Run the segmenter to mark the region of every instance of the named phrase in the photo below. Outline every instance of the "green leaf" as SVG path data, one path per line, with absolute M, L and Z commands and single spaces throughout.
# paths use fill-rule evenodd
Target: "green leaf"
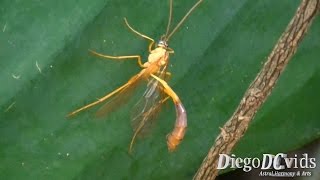
M 127 17 L 130 24 L 139 31 L 157 39 L 165 32 L 168 13 L 168 1 L 97 0 L 92 2 L 83 0 L 53 1 L 13 1 L 5 0 L 0 2 L 0 72 L 0 137 L 0 179 L 178 179 L 190 179 L 198 168 L 224 123 L 232 114 L 246 89 L 262 66 L 271 50 L 290 20 L 300 2 L 296 0 L 245 1 L 231 0 L 204 1 L 192 14 L 171 40 L 170 45 L 176 52 L 172 57 L 170 70 L 173 75 L 169 83 L 181 98 L 188 112 L 188 130 L 185 138 L 177 151 L 171 154 L 167 152 L 166 135 L 173 129 L 175 117 L 174 107 L 170 104 L 163 110 L 151 135 L 136 142 L 133 155 L 128 155 L 128 147 L 133 133 L 130 126 L 130 111 L 134 101 L 110 115 L 102 121 L 94 121 L 95 108 L 70 119 L 65 118 L 66 114 L 106 94 L 126 82 L 129 78 L 140 70 L 135 61 L 117 61 L 100 59 L 89 54 L 88 49 L 111 55 L 122 55 L 141 54 L 146 61 L 148 43 L 131 32 L 124 25 L 123 17 Z M 280 79 L 272 95 L 257 115 L 248 132 L 234 151 L 238 156 L 259 156 L 263 153 L 277 153 L 297 148 L 320 136 L 319 107 L 320 74 L 319 49 L 320 21 L 315 21 L 308 35 Z M 174 25 L 186 13 L 196 0 L 175 0 L 174 5 Z M 136 93 L 135 98 L 139 97 L 142 93 Z

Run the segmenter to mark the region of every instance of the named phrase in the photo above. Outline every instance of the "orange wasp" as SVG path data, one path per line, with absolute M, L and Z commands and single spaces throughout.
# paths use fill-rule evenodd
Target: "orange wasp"
M 142 98 L 138 102 L 135 106 L 137 112 L 132 119 L 134 134 L 130 143 L 129 152 L 131 152 L 136 137 L 144 131 L 145 131 L 148 126 L 147 125 L 150 121 L 159 110 L 162 104 L 170 98 L 172 99 L 176 110 L 176 117 L 175 126 L 172 132 L 167 135 L 167 145 L 170 152 L 175 150 L 184 137 L 187 126 L 187 118 L 186 111 L 180 99 L 177 95 L 167 83 L 166 80 L 171 75 L 167 70 L 169 62 L 169 54 L 174 53 L 173 49 L 168 47 L 168 42 L 170 38 L 177 30 L 191 13 L 203 0 L 200 0 L 196 3 L 193 6 L 181 20 L 173 30 L 169 33 L 172 15 L 173 0 L 170 0 L 169 18 L 166 33 L 156 45 L 153 39 L 137 31 L 130 26 L 126 18 L 124 18 L 125 23 L 130 30 L 141 37 L 150 41 L 148 48 L 149 51 L 148 62 L 142 63 L 140 55 L 121 56 L 113 56 L 101 54 L 91 50 L 88 50 L 95 55 L 102 58 L 122 60 L 123 59 L 136 59 L 139 65 L 142 69 L 139 73 L 133 76 L 128 82 L 105 96 L 97 100 L 70 113 L 68 116 L 74 115 L 86 109 L 94 106 L 108 100 L 110 100 L 97 111 L 97 116 L 101 116 L 113 111 L 117 104 L 127 99 L 130 91 L 134 89 L 142 82 L 148 82 L 147 87 Z

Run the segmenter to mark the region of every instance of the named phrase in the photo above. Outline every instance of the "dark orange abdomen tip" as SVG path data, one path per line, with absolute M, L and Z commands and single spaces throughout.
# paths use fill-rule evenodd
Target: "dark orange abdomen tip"
M 169 152 L 173 152 L 177 147 L 183 139 L 186 131 L 186 127 L 176 127 L 173 131 L 172 133 L 168 134 L 167 138 L 167 142 L 168 150 Z

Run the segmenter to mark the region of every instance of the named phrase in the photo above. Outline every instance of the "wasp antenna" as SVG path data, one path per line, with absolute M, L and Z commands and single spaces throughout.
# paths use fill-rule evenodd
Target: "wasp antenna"
M 203 0 L 200 0 L 195 4 L 193 6 L 180 21 L 177 25 L 167 37 L 167 42 L 173 34 L 177 31 L 179 27 L 181 27 L 182 24 L 186 19 L 193 11 Z
M 168 0 L 170 1 L 169 12 L 169 16 L 168 23 L 166 31 L 165 38 L 167 37 L 170 29 L 172 18 L 173 4 L 173 0 Z

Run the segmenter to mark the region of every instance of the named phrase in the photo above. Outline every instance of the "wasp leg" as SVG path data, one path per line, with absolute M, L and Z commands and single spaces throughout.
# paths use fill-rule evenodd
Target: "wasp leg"
M 98 99 L 97 101 L 91 103 L 76 110 L 68 114 L 67 117 L 69 117 L 74 115 L 82 111 L 98 104 L 106 100 L 122 90 L 126 88 L 132 84 L 132 82 L 133 84 L 136 78 L 131 78 L 128 82 L 115 90 L 103 97 Z M 137 76 L 140 74 L 136 75 Z
M 101 54 L 96 52 L 92 50 L 89 50 L 91 53 L 99 57 L 111 59 L 115 59 L 119 60 L 124 59 L 137 59 L 138 63 L 141 68 L 144 68 L 143 64 L 141 60 L 141 56 L 140 55 L 136 55 L 122 56 L 113 56 Z
M 139 32 L 131 27 L 128 22 L 126 18 L 124 18 L 125 23 L 131 31 L 132 31 L 136 34 L 142 37 L 143 38 L 144 38 L 150 41 L 150 43 L 148 47 L 149 52 L 151 53 L 152 49 L 152 47 L 155 43 L 154 39 L 151 38 Z

